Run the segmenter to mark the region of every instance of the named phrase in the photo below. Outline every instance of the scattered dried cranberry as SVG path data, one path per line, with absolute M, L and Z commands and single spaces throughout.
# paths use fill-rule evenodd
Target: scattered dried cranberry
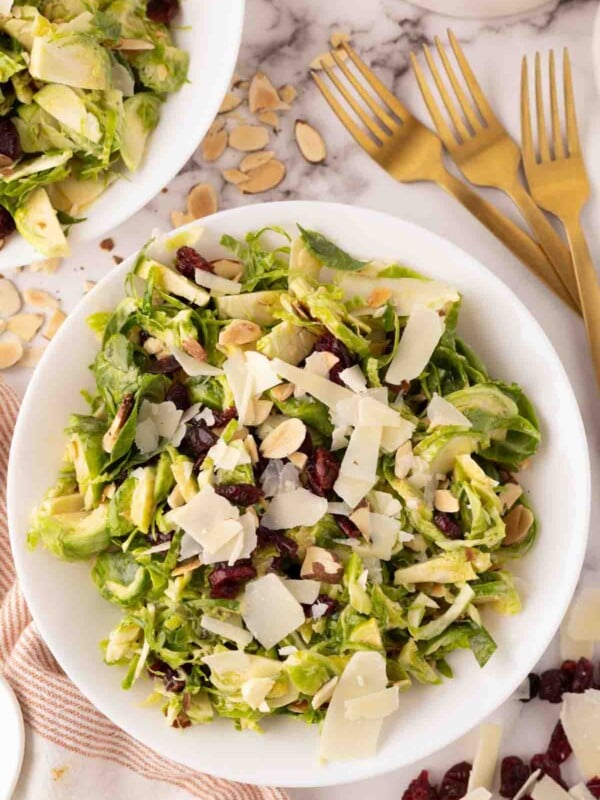
M 402 796 L 402 800 L 438 800 L 438 794 L 436 788 L 430 784 L 428 770 L 422 770 L 418 777 L 413 780 L 405 791 Z
M 535 673 L 531 673 L 528 675 L 529 689 L 529 697 L 520 701 L 524 703 L 529 702 L 538 696 L 539 692 L 540 684 L 540 677 Z
M 237 418 L 237 409 L 233 406 L 221 411 L 217 410 L 213 410 L 214 422 L 213 427 L 222 427 L 226 425 L 231 419 Z
M 188 246 L 183 246 L 177 250 L 175 262 L 175 268 L 185 277 L 192 281 L 195 281 L 195 270 L 197 269 L 210 272 L 214 272 L 214 267 L 195 250 Z
M 153 539 L 154 544 L 160 544 L 172 541 L 174 535 L 174 531 L 162 532 L 156 529 L 154 534 Z
M 546 775 L 554 780 L 565 789 L 567 788 L 562 778 L 560 767 L 560 765 L 546 753 L 547 754 L 538 754 L 534 755 L 530 763 L 531 771 L 541 770 L 541 776 Z
M 225 563 L 216 565 L 208 578 L 211 589 L 211 597 L 215 599 L 232 599 L 236 597 L 240 590 L 242 585 L 256 576 L 256 570 L 249 560 L 238 561 L 235 566 L 229 566 Z
M 218 437 L 213 432 L 208 429 L 204 423 L 192 424 L 187 426 L 187 430 L 181 443 L 181 448 L 184 453 L 196 459 L 205 457 L 207 452 L 216 442 Z
M 260 501 L 263 495 L 261 488 L 251 484 L 243 483 L 238 484 L 218 485 L 214 487 L 216 494 L 224 497 L 231 502 L 239 506 L 250 506 Z
M 563 679 L 563 691 L 571 692 L 576 669 L 577 667 L 577 662 L 570 660 L 565 660 L 561 665 L 560 669 Z
M 178 410 L 186 410 L 190 405 L 187 387 L 183 384 L 177 382 L 173 382 L 166 393 L 165 400 L 173 402 Z
M 332 615 L 338 609 L 338 604 L 336 600 L 331 598 L 326 595 L 319 595 L 313 604 L 303 604 L 303 609 L 306 617 L 314 617 L 314 609 L 317 604 L 326 606 L 326 609 L 318 617 L 324 617 Z
M 281 531 L 268 529 L 262 526 L 258 526 L 257 531 L 258 544 L 263 546 L 271 544 L 276 547 L 279 552 L 282 556 L 287 556 L 293 558 L 297 556 L 298 546 L 296 542 Z
M 180 673 L 172 668 L 163 661 L 159 659 L 155 659 L 147 668 L 151 677 L 158 677 L 163 679 L 165 689 L 170 692 L 178 693 L 182 692 L 186 684 L 186 680 L 180 676 Z
M 183 729 L 191 726 L 192 722 L 184 712 L 180 712 L 180 713 L 174 720 L 171 727 L 178 729 Z
M 165 357 L 151 360 L 148 366 L 148 371 L 153 374 L 169 374 L 177 371 L 180 369 L 180 365 L 174 356 L 169 355 Z
M 449 539 L 462 539 L 462 531 L 458 523 L 449 513 L 436 511 L 433 516 L 434 523 Z
M 333 453 L 323 447 L 317 447 L 305 466 L 306 474 L 310 488 L 316 494 L 320 496 L 325 496 L 333 487 L 339 473 L 339 464 Z
M 467 794 L 467 789 L 469 778 L 472 768 L 470 763 L 463 761 L 451 767 L 445 774 L 441 782 L 438 792 L 440 800 L 459 800 Z
M 500 466 L 498 469 L 498 473 L 500 480 L 501 484 L 511 483 L 515 483 L 517 482 L 513 474 L 508 470 L 504 467 Z
M 0 118 L 0 153 L 15 162 L 22 154 L 22 150 L 18 131 L 12 120 L 5 118 Z
M 13 217 L 11 215 L 4 207 L 0 206 L 0 238 L 5 238 L 15 231 L 16 227 Z
M 519 790 L 532 773 L 528 765 L 524 763 L 522 759 L 516 756 L 508 756 L 503 759 L 501 763 L 501 782 L 500 793 L 503 797 L 512 798 Z
M 596 776 L 587 783 L 587 787 L 592 794 L 596 798 L 600 798 L 600 776 Z
M 170 24 L 177 14 L 179 10 L 179 0 L 148 0 L 146 14 L 148 18 L 154 22 L 166 24 Z
M 560 669 L 551 669 L 543 672 L 540 677 L 539 699 L 546 700 L 552 703 L 560 703 L 562 699 L 562 695 L 565 690 L 565 684 L 563 676 Z
M 583 693 L 588 689 L 593 687 L 594 667 L 591 661 L 585 658 L 580 658 L 577 662 L 570 691 L 574 693 Z
M 345 535 L 350 538 L 360 538 L 361 534 L 360 531 L 353 521 L 346 516 L 336 515 L 335 520 L 338 526 Z
M 572 749 L 565 732 L 561 721 L 559 720 L 554 729 L 548 746 L 547 753 L 553 761 L 559 764 L 563 763 L 572 754 Z
M 338 358 L 338 362 L 329 370 L 329 379 L 343 386 L 343 382 L 339 376 L 340 372 L 347 368 L 352 366 L 355 362 L 348 348 L 338 339 L 328 331 L 319 337 L 314 346 L 313 352 L 330 352 Z

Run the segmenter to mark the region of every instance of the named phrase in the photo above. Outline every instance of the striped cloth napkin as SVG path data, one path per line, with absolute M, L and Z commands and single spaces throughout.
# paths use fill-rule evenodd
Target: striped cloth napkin
M 39 736 L 80 758 L 101 759 L 115 766 L 115 780 L 110 782 L 111 796 L 122 797 L 117 776 L 123 772 L 116 765 L 130 769 L 149 780 L 164 782 L 178 788 L 177 797 L 185 797 L 185 793 L 206 800 L 287 800 L 287 794 L 280 789 L 238 784 L 205 775 L 166 759 L 135 740 L 113 724 L 85 699 L 62 671 L 38 633 L 17 582 L 9 544 L 6 508 L 6 482 L 9 447 L 19 404 L 16 395 L 5 385 L 0 385 L 0 669 L 16 693 L 31 737 Z M 160 796 L 165 799 L 167 787 L 163 785 Z M 90 770 L 97 765 L 88 762 Z M 47 764 L 39 765 L 49 771 Z

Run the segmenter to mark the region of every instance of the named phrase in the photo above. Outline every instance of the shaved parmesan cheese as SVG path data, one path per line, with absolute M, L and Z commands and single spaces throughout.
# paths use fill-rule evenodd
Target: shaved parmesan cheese
M 200 623 L 203 628 L 208 631 L 227 639 L 235 642 L 239 647 L 243 649 L 251 642 L 253 637 L 249 632 L 238 626 L 209 616 L 205 614 L 201 618 Z
M 569 795 L 576 800 L 595 800 L 594 796 L 584 783 L 579 783 L 569 789 Z
M 320 581 L 307 579 L 287 579 L 283 581 L 285 586 L 299 603 L 303 605 L 311 605 L 316 601 L 319 594 L 321 585 Z
M 195 282 L 199 285 L 210 290 L 212 294 L 239 294 L 241 291 L 241 284 L 235 281 L 224 278 L 205 270 L 195 269 Z
M 136 445 L 142 453 L 152 452 L 158 447 L 159 439 L 163 438 L 169 441 L 174 441 L 178 432 L 180 442 L 186 429 L 179 430 L 183 412 L 177 409 L 174 403 L 170 401 L 163 402 L 158 404 L 143 400 L 138 414 L 135 438 Z
M 187 533 L 184 533 L 181 540 L 179 558 L 181 560 L 186 560 L 199 554 L 201 549 L 200 545 L 196 539 Z
M 328 609 L 328 605 L 324 603 L 315 603 L 311 608 L 311 615 L 313 619 L 319 619 L 326 614 Z
M 298 648 L 293 645 L 288 645 L 278 649 L 278 654 L 282 657 L 286 657 L 295 653 L 298 652 Z
M 254 395 L 259 395 L 268 390 L 281 383 L 281 381 L 272 365 L 270 360 L 261 353 L 254 351 L 248 351 L 244 354 L 247 369 L 253 380 Z
M 237 350 L 233 350 L 223 365 L 223 370 L 227 378 L 228 383 L 233 395 L 236 408 L 238 412 L 238 417 L 241 424 L 248 424 L 248 411 L 252 397 L 253 383 L 252 379 L 248 372 L 242 351 Z
M 233 470 L 239 465 L 250 463 L 250 457 L 242 443 L 237 442 L 228 445 L 221 437 L 214 446 L 208 450 L 207 457 L 212 459 L 216 468 L 227 470 Z
M 329 379 L 329 370 L 339 362 L 339 358 L 330 352 L 324 351 L 315 351 L 305 359 L 305 369 L 309 372 L 324 378 Z M 295 396 L 298 396 L 297 392 L 300 388 L 300 394 L 304 393 L 300 387 L 296 386 L 294 392 Z
M 340 502 L 328 502 L 327 513 L 334 515 L 338 515 L 349 516 L 352 510 L 346 503 Z
M 397 449 L 395 456 L 394 473 L 397 478 L 402 479 L 406 477 L 413 466 L 414 459 L 411 441 L 407 441 Z
M 381 428 L 371 427 L 358 427 L 353 432 L 341 463 L 339 475 L 334 485 L 335 492 L 354 509 L 377 481 L 377 466 L 381 436 Z
M 368 757 L 375 754 L 382 723 L 382 719 L 370 719 L 350 720 L 345 717 L 346 702 L 382 691 L 386 688 L 387 680 L 385 660 L 381 654 L 373 651 L 360 651 L 353 654 L 346 666 L 333 693 L 322 728 L 320 754 L 324 760 L 339 761 Z
M 592 660 L 594 653 L 594 641 L 576 641 L 569 636 L 567 631 L 569 618 L 568 617 L 562 624 L 559 632 L 560 652 L 562 660 L 572 660 L 576 661 L 581 658 L 585 658 Z
M 439 426 L 457 426 L 467 428 L 471 428 L 472 424 L 453 404 L 443 398 L 439 394 L 434 393 L 427 407 L 426 413 L 430 422 L 429 426 L 429 430 Z
M 222 675 L 233 673 L 250 677 L 273 677 L 281 673 L 283 666 L 279 661 L 260 656 L 250 655 L 240 650 L 235 651 L 224 651 L 203 657 L 203 662 L 208 665 L 212 672 Z
M 363 505 L 355 510 L 349 517 L 359 530 L 367 541 L 370 539 L 370 533 L 371 517 L 368 505 Z
M 140 453 L 144 454 L 152 452 L 157 449 L 159 441 L 159 435 L 153 420 L 150 417 L 137 424 L 135 434 L 135 443 Z
M 232 539 L 242 532 L 242 526 L 238 519 L 226 519 L 217 524 L 202 535 L 202 543 L 204 550 L 210 553 L 217 553 Z
M 251 678 L 243 683 L 241 689 L 241 695 L 248 705 L 254 709 L 267 713 L 271 710 L 266 702 L 266 697 L 275 685 L 275 680 L 272 678 Z
M 206 485 L 187 504 L 169 512 L 169 518 L 185 531 L 201 543 L 203 534 L 226 519 L 239 519 L 239 510 L 226 499 L 216 494 L 212 486 Z
M 398 448 L 400 447 L 410 439 L 415 428 L 414 424 L 406 420 L 402 420 L 402 423 L 395 427 L 383 427 L 381 443 L 381 448 L 386 452 L 390 453 L 397 452 Z
M 169 350 L 170 354 L 176 359 L 185 373 L 190 377 L 207 376 L 215 376 L 223 373 L 222 369 L 212 365 L 205 361 L 199 361 L 191 356 L 181 349 L 176 347 L 171 347 Z
M 335 427 L 332 433 L 331 451 L 334 452 L 338 450 L 343 449 L 347 446 L 349 437 L 351 430 L 350 426 L 344 425 Z
M 292 491 L 282 492 L 274 496 L 267 510 L 260 521 L 264 527 L 275 530 L 303 526 L 310 526 L 315 524 L 323 517 L 327 510 L 327 500 L 312 493 L 304 488 L 300 487 Z
M 481 787 L 491 790 L 495 773 L 500 743 L 502 735 L 502 726 L 490 723 L 481 724 L 479 742 L 468 783 L 468 792 Z
M 202 407 L 202 403 L 195 403 L 187 408 L 182 414 L 181 419 L 181 423 L 186 423 L 198 415 Z M 207 419 L 207 425 L 212 426 L 214 423 L 214 416 L 211 410 L 207 408 L 203 412 L 209 412 L 212 416 L 212 421 L 210 424 Z
M 314 695 L 311 702 L 312 708 L 316 710 L 331 699 L 339 679 L 336 675 L 321 687 Z
M 462 800 L 490 800 L 492 797 L 492 793 L 482 787 L 480 787 L 466 794 Z
M 10 14 L 13 4 L 14 0 L 1 0 L 0 5 L 0 16 L 7 16 Z
M 399 521 L 383 514 L 375 513 L 371 513 L 371 522 L 370 526 L 371 532 L 371 544 L 370 551 L 372 555 L 384 560 L 390 560 L 393 550 L 397 543 L 400 530 L 400 525 Z
M 560 717 L 566 734 L 581 771 L 587 780 L 596 776 L 600 768 L 600 690 L 594 689 L 589 689 L 582 694 L 567 693 L 563 695 L 563 703 Z
M 398 385 L 404 380 L 411 380 L 419 376 L 429 361 L 444 331 L 444 322 L 436 311 L 420 306 L 415 306 L 411 312 L 406 326 L 403 332 L 396 351 L 385 377 L 387 383 Z
M 261 486 L 264 496 L 268 498 L 280 493 L 290 492 L 300 486 L 298 469 L 292 463 L 285 463 L 279 459 L 273 459 L 268 462 L 266 467 L 260 478 Z
M 375 512 L 390 517 L 395 517 L 400 515 L 402 509 L 400 501 L 392 495 L 386 492 L 378 491 L 373 491 L 371 495 L 371 505 Z
M 276 358 L 271 363 L 279 376 L 285 380 L 293 383 L 304 391 L 322 402 L 330 408 L 334 408 L 337 402 L 354 397 L 349 390 L 325 378 L 312 373 L 308 370 L 296 367 Z
M 581 590 L 571 609 L 567 625 L 567 633 L 570 638 L 576 641 L 600 641 L 600 588 L 586 587 Z
M 272 572 L 258 579 L 247 584 L 242 602 L 242 616 L 247 627 L 264 648 L 268 650 L 304 623 L 305 617 L 302 607 L 286 587 L 281 579 Z
M 571 800 L 569 793 L 565 791 L 562 787 L 551 778 L 546 775 L 535 785 L 531 793 L 532 800 Z
M 356 393 L 362 393 L 367 387 L 367 380 L 359 365 L 357 364 L 345 369 L 339 373 L 339 376 L 345 385 L 352 391 Z
M 399 690 L 397 685 L 362 697 L 346 700 L 345 705 L 345 717 L 349 720 L 381 719 L 395 712 L 399 706 Z
M 537 782 L 541 774 L 541 768 L 533 772 L 521 787 L 516 794 L 512 800 L 521 800 L 521 798 L 531 795 L 531 790 Z

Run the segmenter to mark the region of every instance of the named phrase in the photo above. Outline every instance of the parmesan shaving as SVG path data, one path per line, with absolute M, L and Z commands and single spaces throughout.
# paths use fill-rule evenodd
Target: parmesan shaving
M 427 416 L 430 422 L 429 426 L 429 430 L 439 426 L 456 426 L 470 429 L 472 424 L 453 404 L 443 398 L 439 394 L 434 393 L 427 407 Z
M 350 699 L 345 701 L 345 717 L 349 720 L 364 720 L 381 719 L 395 712 L 399 706 L 399 691 L 397 686 L 395 686 L 361 697 Z
M 247 584 L 242 602 L 242 616 L 247 627 L 265 649 L 269 649 L 303 624 L 306 619 L 301 605 L 294 597 L 279 577 L 272 572 Z
M 583 642 L 588 641 L 600 641 L 600 588 L 586 587 L 581 590 L 570 611 L 566 631 L 568 636 L 575 641 Z
M 221 277 L 214 273 L 209 272 L 205 270 L 195 269 L 195 282 L 199 285 L 210 290 L 214 294 L 239 294 L 242 287 L 240 283 Z
M 409 381 L 419 376 L 429 361 L 444 331 L 444 322 L 435 310 L 416 305 L 412 310 L 394 356 L 385 376 L 386 383 L 398 385 L 405 380 Z
M 281 492 L 274 496 L 266 512 L 261 519 L 261 524 L 265 527 L 274 530 L 313 525 L 321 519 L 327 510 L 327 500 L 312 493 L 304 488 L 300 487 L 291 491 Z
M 490 723 L 481 724 L 479 742 L 468 784 L 468 792 L 481 787 L 491 790 L 495 773 L 500 743 L 502 735 L 502 726 Z
M 560 718 L 580 769 L 587 781 L 597 775 L 600 767 L 600 690 L 594 689 L 589 689 L 582 694 L 567 693 L 563 695 L 563 702 Z
M 200 623 L 203 628 L 208 631 L 217 635 L 235 642 L 238 646 L 243 649 L 251 642 L 253 637 L 249 632 L 238 626 L 209 616 L 205 614 L 201 618 Z
M 546 775 L 535 785 L 531 793 L 532 800 L 571 800 L 569 793 L 565 791 L 562 787 L 551 778 Z

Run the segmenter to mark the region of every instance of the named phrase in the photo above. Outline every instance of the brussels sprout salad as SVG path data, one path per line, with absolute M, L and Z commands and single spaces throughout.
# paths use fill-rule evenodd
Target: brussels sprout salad
M 265 717 L 287 714 L 321 726 L 321 757 L 332 761 L 374 754 L 382 721 L 400 706 L 399 694 L 415 684 L 436 684 L 452 676 L 451 653 L 468 648 L 482 668 L 497 648 L 484 620 L 486 613 L 515 614 L 522 607 L 510 564 L 527 553 L 536 538 L 536 521 L 515 475 L 536 451 L 541 438 L 535 412 L 519 386 L 496 380 L 456 331 L 461 299 L 456 288 L 399 265 L 358 260 L 319 233 L 299 227 L 296 239 L 278 227 L 247 234 L 243 241 L 222 236 L 227 256 L 211 261 L 202 252 L 202 229 L 197 225 L 146 245 L 126 279 L 127 295 L 112 313 L 96 313 L 87 321 L 102 343 L 91 368 L 97 388 L 85 394 L 90 411 L 71 416 L 61 474 L 35 514 L 28 540 L 64 560 L 94 559 L 91 575 L 101 596 L 121 609 L 121 619 L 102 644 L 105 663 L 125 668 L 124 689 L 149 674 L 154 686 L 148 702 L 156 703 L 171 726 L 182 728 L 226 716 L 239 728 L 259 730 Z
M 168 24 L 178 11 L 178 0 L 5 0 L 0 5 L 0 239 L 9 236 L 15 229 L 45 257 L 58 257 L 70 254 L 66 236 L 71 225 L 81 221 L 88 206 L 119 176 L 138 170 L 151 133 L 158 123 L 161 105 L 168 93 L 178 91 L 186 80 L 190 56 L 173 44 Z

